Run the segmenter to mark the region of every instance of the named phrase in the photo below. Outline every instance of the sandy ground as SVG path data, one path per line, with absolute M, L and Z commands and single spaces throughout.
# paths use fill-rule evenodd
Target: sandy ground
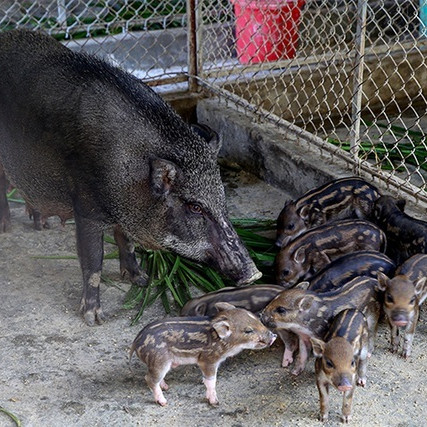
M 118 261 L 105 261 L 103 273 L 118 286 L 102 285 L 102 302 L 107 318 L 106 324 L 90 328 L 84 324 L 78 312 L 81 289 L 80 269 L 77 260 L 51 260 L 36 258 L 42 255 L 73 255 L 75 251 L 74 225 L 67 225 L 65 229 L 55 222 L 50 230 L 35 232 L 21 205 L 15 205 L 12 210 L 13 232 L 0 236 L 0 406 L 15 414 L 25 426 L 186 426 L 318 426 L 318 399 L 312 359 L 303 374 L 296 378 L 280 366 L 282 346 L 278 343 L 263 351 L 247 351 L 226 361 L 219 370 L 217 389 L 220 407 L 211 407 L 204 401 L 204 388 L 199 370 L 194 366 L 180 367 L 170 372 L 166 379 L 171 388 L 166 394 L 168 406 L 163 408 L 155 404 L 144 380 L 145 366 L 135 358 L 132 364 L 133 373 L 129 368 L 128 355 L 129 346 L 143 325 L 165 314 L 159 304 L 148 309 L 139 325 L 129 326 L 135 312 L 122 309 L 123 298 L 129 285 L 121 281 L 118 272 Z M 376 349 L 369 366 L 367 388 L 355 390 L 353 426 L 425 426 L 427 422 L 427 342 L 426 311 L 421 316 L 414 342 L 412 359 L 406 361 L 388 352 L 388 330 L 384 324 L 380 325 Z M 236 186 L 232 179 L 226 187 L 232 216 L 262 216 L 275 219 L 287 195 L 245 175 Z M 339 425 L 341 396 L 332 389 L 330 420 L 326 425 Z M 0 412 L 0 426 L 11 426 L 15 424 L 5 415 Z

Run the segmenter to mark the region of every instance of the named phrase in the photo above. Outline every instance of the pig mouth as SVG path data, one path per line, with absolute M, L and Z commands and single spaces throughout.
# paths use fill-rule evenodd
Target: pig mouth
M 339 391 L 344 393 L 351 390 L 352 388 L 352 386 L 350 385 L 341 385 L 336 388 L 339 390 Z
M 404 320 L 400 320 L 394 321 L 393 319 L 393 324 L 397 326 L 398 327 L 403 327 L 407 325 L 408 323 L 409 322 Z

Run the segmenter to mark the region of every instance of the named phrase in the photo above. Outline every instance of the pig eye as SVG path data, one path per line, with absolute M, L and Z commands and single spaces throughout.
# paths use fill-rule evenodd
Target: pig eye
M 247 329 L 245 330 L 244 331 L 245 334 L 250 334 L 254 333 L 253 329 Z
M 328 359 L 325 359 L 325 363 L 328 368 L 332 369 L 334 368 L 334 364 Z
M 278 314 L 282 314 L 286 313 L 286 309 L 283 307 L 278 307 L 276 310 L 276 311 Z
M 415 302 L 415 296 L 413 296 L 410 301 L 410 303 L 412 306 Z
M 292 222 L 291 224 L 289 224 L 288 223 L 287 230 L 292 230 L 296 227 L 295 226 Z
M 203 213 L 203 209 L 202 208 L 199 204 L 195 203 L 188 203 L 188 205 L 187 205 L 191 213 L 192 213 L 200 215 Z
M 356 363 L 355 359 L 353 359 L 351 363 L 351 367 L 355 367 Z
M 393 298 L 391 294 L 386 294 L 386 300 L 388 303 L 392 303 L 394 302 Z
M 281 275 L 283 278 L 288 276 L 290 272 L 288 269 L 284 269 L 284 271 L 283 269 Z

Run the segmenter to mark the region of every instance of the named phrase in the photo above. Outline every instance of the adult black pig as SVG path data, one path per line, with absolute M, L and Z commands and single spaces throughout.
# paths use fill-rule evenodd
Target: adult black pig
M 0 169 L 21 192 L 29 205 L 43 217 L 58 215 L 63 220 L 74 216 L 76 224 L 77 248 L 83 275 L 83 293 L 81 309 L 88 324 L 100 323 L 103 319 L 99 295 L 99 288 L 103 254 L 103 230 L 110 225 L 115 226 L 115 236 L 119 246 L 121 270 L 129 272 L 133 281 L 145 282 L 133 254 L 132 238 L 147 248 L 171 250 L 179 254 L 211 265 L 241 285 L 252 282 L 261 276 L 227 218 L 224 191 L 216 159 L 218 147 L 209 144 L 195 132 L 152 90 L 133 76 L 96 58 L 73 52 L 47 35 L 30 31 L 16 30 L 0 33 Z M 7 229 L 9 219 L 7 206 L 1 196 L 0 229 Z M 0 178 L 0 190 L 4 189 L 5 176 Z

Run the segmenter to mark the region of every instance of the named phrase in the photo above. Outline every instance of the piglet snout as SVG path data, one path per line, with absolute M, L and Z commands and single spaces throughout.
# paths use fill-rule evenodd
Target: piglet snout
M 339 383 L 337 387 L 338 390 L 342 392 L 350 391 L 351 390 L 353 386 L 351 382 L 348 378 L 342 378 Z

